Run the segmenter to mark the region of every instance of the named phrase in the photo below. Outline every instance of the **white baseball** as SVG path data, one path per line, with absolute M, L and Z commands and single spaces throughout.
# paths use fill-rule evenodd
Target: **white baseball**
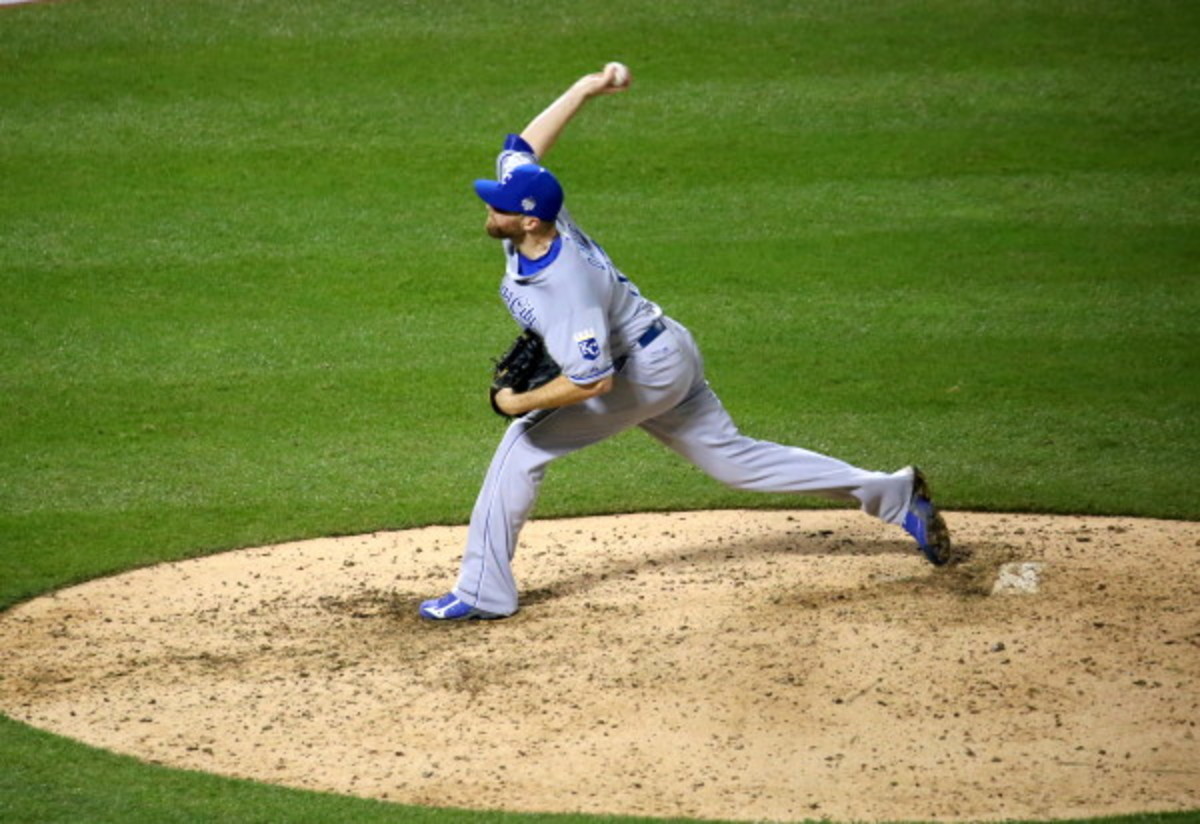
M 609 84 L 615 87 L 623 87 L 628 85 L 630 81 L 630 73 L 628 67 L 622 63 L 613 61 L 606 64 L 605 69 L 606 72 L 612 71 L 612 78 Z

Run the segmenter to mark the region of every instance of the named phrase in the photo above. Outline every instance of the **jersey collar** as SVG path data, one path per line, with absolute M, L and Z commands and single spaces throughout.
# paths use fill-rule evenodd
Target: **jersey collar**
M 561 250 L 562 244 L 562 235 L 557 235 L 547 252 L 541 257 L 535 260 L 530 259 L 518 252 L 518 275 L 523 278 L 528 278 L 533 276 L 550 266 L 557 258 Z

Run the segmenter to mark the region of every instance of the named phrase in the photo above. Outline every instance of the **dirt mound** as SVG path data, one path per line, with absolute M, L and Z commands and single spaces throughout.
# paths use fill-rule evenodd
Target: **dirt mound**
M 521 612 L 507 621 L 446 626 L 416 620 L 417 601 L 443 593 L 455 578 L 465 528 L 440 527 L 256 548 L 132 572 L 48 595 L 0 615 L 0 710 L 29 724 L 148 761 L 283 784 L 424 805 L 773 820 L 828 817 L 843 820 L 1050 818 L 1200 807 L 1200 526 L 1194 523 L 951 513 L 946 518 L 970 559 L 949 571 L 927 566 L 902 533 L 854 512 L 826 511 L 677 513 L 531 522 L 515 567 L 524 592 Z M 1036 593 L 991 594 L 1002 563 L 1034 562 Z

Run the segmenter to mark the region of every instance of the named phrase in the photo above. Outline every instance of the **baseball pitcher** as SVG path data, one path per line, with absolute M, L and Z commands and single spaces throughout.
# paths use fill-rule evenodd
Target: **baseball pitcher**
M 518 589 L 511 566 L 520 533 L 551 461 L 636 426 L 722 482 L 738 489 L 798 493 L 856 502 L 865 513 L 906 529 L 929 561 L 938 566 L 952 560 L 949 533 L 919 469 L 910 466 L 893 473 L 865 470 L 808 450 L 753 439 L 741 434 L 705 379 L 702 357 L 689 331 L 641 293 L 567 211 L 559 179 L 541 164 L 573 116 L 591 99 L 627 91 L 632 79 L 624 65 L 613 63 L 580 79 L 516 135 L 508 135 L 498 158 L 496 180 L 476 180 L 475 191 L 487 207 L 486 232 L 501 242 L 506 264 L 499 295 L 514 320 L 534 346 L 542 378 L 509 382 L 500 379 L 516 368 L 507 363 L 492 386 L 492 407 L 512 419 L 493 457 L 471 517 L 460 575 L 451 593 L 420 605 L 420 616 L 436 621 L 504 618 L 518 611 Z

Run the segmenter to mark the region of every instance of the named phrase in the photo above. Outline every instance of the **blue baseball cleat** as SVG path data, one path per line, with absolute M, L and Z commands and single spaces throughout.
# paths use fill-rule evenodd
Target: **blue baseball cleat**
M 931 499 L 927 482 L 920 469 L 913 466 L 913 488 L 908 509 L 903 522 L 903 527 L 917 542 L 920 549 L 929 562 L 937 566 L 942 566 L 954 560 L 949 532 L 941 515 Z
M 440 598 L 426 601 L 422 603 L 419 609 L 419 615 L 427 620 L 448 621 L 491 620 L 507 617 L 506 616 L 482 610 L 461 600 L 454 593 L 448 593 Z

